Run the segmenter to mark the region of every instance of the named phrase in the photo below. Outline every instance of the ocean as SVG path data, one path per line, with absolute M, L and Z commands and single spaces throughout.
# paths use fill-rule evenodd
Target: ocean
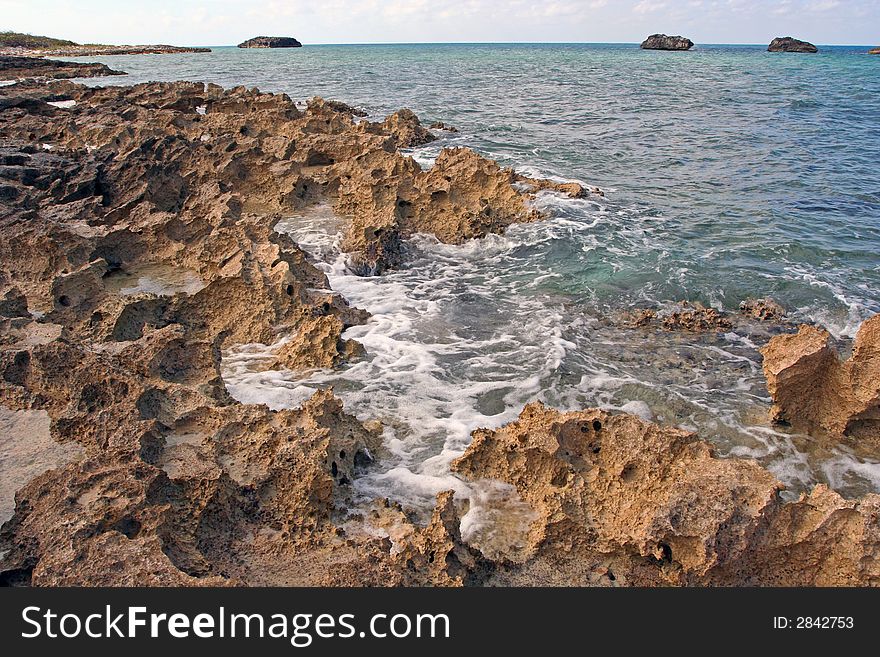
M 359 496 L 388 496 L 416 509 L 429 510 L 436 492 L 451 488 L 474 502 L 497 494 L 490 485 L 478 490 L 449 474 L 449 463 L 466 448 L 473 428 L 498 426 L 515 418 L 526 402 L 538 400 L 565 410 L 594 406 L 621 410 L 697 432 L 722 455 L 755 458 L 780 477 L 791 497 L 822 481 L 849 497 L 880 490 L 880 464 L 866 454 L 771 426 L 767 417 L 769 401 L 757 349 L 770 337 L 766 327 L 738 324 L 728 333 L 694 334 L 627 327 L 619 320 L 630 309 L 697 301 L 734 314 L 744 298 L 771 296 L 788 308 L 791 320 L 825 326 L 846 350 L 861 321 L 880 310 L 880 57 L 865 55 L 867 48 L 826 47 L 817 55 L 767 53 L 764 46 L 698 46 L 691 52 L 643 51 L 629 44 L 425 45 L 308 46 L 290 50 L 219 48 L 208 54 L 88 58 L 131 73 L 127 77 L 81 80 L 91 85 L 186 79 L 286 93 L 297 101 L 321 94 L 365 109 L 373 119 L 408 106 L 427 124 L 440 120 L 460 130 L 410 154 L 425 168 L 443 147 L 466 146 L 528 174 L 577 180 L 602 188 L 606 197 L 575 200 L 544 193 L 536 203 L 550 218 L 461 246 L 444 245 L 426 236 L 411 240 L 406 266 L 377 278 L 351 276 L 338 249 L 339 222 L 325 205 L 280 223 L 327 273 L 333 288 L 374 315 L 371 321 L 346 333 L 366 346 L 367 358 L 337 371 L 257 372 L 253 366 L 269 353 L 265 345 L 237 345 L 224 352 L 224 379 L 235 398 L 278 408 L 296 406 L 314 390 L 332 385 L 350 412 L 385 424 L 385 444 L 373 467 L 354 483 Z

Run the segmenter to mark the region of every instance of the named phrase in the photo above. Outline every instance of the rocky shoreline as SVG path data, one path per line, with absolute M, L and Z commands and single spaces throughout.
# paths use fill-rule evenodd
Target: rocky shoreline
M 524 177 L 466 148 L 444 149 L 428 171 L 399 151 L 437 139 L 409 109 L 372 123 L 344 103 L 313 98 L 303 111 L 286 95 L 186 82 L 95 88 L 57 81 L 0 87 L 0 408 L 16 418 L 49 423 L 50 443 L 61 447 L 50 467 L 17 490 L 11 517 L 0 529 L 0 583 L 40 585 L 724 585 L 875 585 L 880 583 L 880 495 L 848 501 L 822 485 L 792 503 L 783 501 L 776 478 L 752 460 L 716 458 L 708 444 L 692 433 L 593 408 L 568 414 L 530 403 L 515 422 L 496 430 L 479 430 L 453 470 L 467 481 L 497 480 L 514 492 L 525 520 L 498 531 L 493 543 L 461 536 L 462 501 L 442 492 L 426 526 L 393 501 L 378 500 L 368 509 L 351 505 L 352 484 L 381 448 L 381 425 L 349 416 L 331 390 L 319 391 L 298 409 L 280 411 L 236 402 L 227 394 L 221 374 L 222 349 L 243 343 L 277 344 L 274 366 L 294 371 L 337 367 L 363 356 L 363 346 L 342 337 L 345 328 L 368 321 L 368 313 L 348 305 L 295 242 L 272 228 L 281 218 L 326 201 L 345 222 L 342 245 L 353 271 L 372 276 L 402 265 L 409 236 L 426 232 L 451 245 L 502 231 L 513 223 L 543 220 L 530 201 L 544 190 L 579 198 L 600 193 L 583 185 Z M 878 368 L 880 337 L 875 317 L 862 327 L 852 358 L 844 362 L 810 328 L 774 338 L 764 352 L 776 420 L 808 419 L 811 430 L 838 441 L 879 439 Z M 723 319 L 692 305 L 669 328 L 714 326 Z M 782 309 L 763 299 L 745 303 L 742 313 L 774 322 Z M 146 273 L 162 286 L 127 288 L 117 282 Z

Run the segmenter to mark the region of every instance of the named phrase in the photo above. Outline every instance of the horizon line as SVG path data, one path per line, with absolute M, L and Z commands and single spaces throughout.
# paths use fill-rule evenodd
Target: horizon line
M 303 47 L 314 46 L 356 46 L 379 45 L 640 45 L 642 41 L 377 41 L 373 42 L 332 42 L 310 43 L 301 42 Z M 694 46 L 755 46 L 764 47 L 770 43 L 756 42 L 752 43 L 716 42 L 694 42 Z M 858 47 L 875 48 L 874 44 L 828 43 L 817 42 L 813 45 L 828 47 Z M 217 48 L 230 47 L 237 47 L 237 44 L 188 44 L 182 47 L 213 47 Z M 296 48 L 265 48 L 261 50 L 284 50 Z

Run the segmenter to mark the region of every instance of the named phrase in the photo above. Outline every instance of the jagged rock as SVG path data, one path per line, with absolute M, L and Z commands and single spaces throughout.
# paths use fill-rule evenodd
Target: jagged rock
M 880 581 L 880 562 L 876 557 L 880 496 L 870 495 L 858 502 L 849 501 L 821 486 L 794 503 L 784 503 L 778 495 L 780 486 L 773 476 L 753 461 L 715 458 L 709 445 L 686 431 L 661 427 L 629 415 L 614 415 L 596 409 L 563 414 L 535 402 L 526 406 L 518 420 L 497 430 L 477 430 L 469 448 L 452 468 L 469 479 L 493 478 L 512 484 L 537 514 L 529 534 L 530 560 L 509 570 L 507 580 L 528 583 L 530 574 L 538 573 L 546 585 L 546 571 L 556 568 L 568 581 L 550 576 L 555 583 L 658 585 L 671 584 L 877 585 Z
M 441 121 L 433 122 L 429 127 L 429 129 L 441 130 L 452 133 L 456 133 L 460 131 L 455 127 L 447 124 Z
M 753 319 L 764 321 L 778 322 L 783 320 L 786 316 L 786 312 L 783 306 L 771 298 L 767 297 L 758 299 L 749 298 L 740 303 L 740 313 Z
M 790 37 L 777 37 L 772 41 L 768 47 L 768 52 L 783 52 L 806 53 L 818 53 L 818 48 L 813 44 Z
M 436 140 L 436 136 L 422 126 L 417 116 L 410 109 L 402 109 L 387 117 L 381 125 L 382 129 L 396 138 L 398 148 L 414 148 Z
M 361 109 L 353 107 L 343 102 L 335 100 L 322 98 L 317 96 L 310 99 L 307 103 L 307 107 L 311 112 L 318 113 L 325 109 L 329 109 L 333 112 L 348 114 L 359 117 L 363 117 L 367 116 L 367 112 Z
M 761 351 L 769 391 L 774 402 L 771 412 L 774 421 L 786 423 L 797 429 L 811 433 L 826 434 L 838 440 L 846 437 L 880 446 L 880 315 L 876 315 L 863 323 L 856 336 L 851 357 L 843 362 L 832 345 L 830 334 L 825 330 L 807 325 L 800 326 L 798 333 L 774 337 Z
M 875 48 L 868 51 L 868 54 L 876 55 L 880 55 L 880 48 Z
M 680 36 L 668 36 L 664 34 L 655 34 L 648 37 L 640 46 L 642 49 L 663 50 L 670 50 L 683 51 L 690 50 L 694 45 L 691 40 Z
M 287 48 L 302 47 L 302 44 L 294 38 L 290 37 L 277 37 L 259 36 L 250 39 L 238 44 L 237 48 Z
M 651 308 L 638 310 L 625 315 L 625 322 L 631 326 L 640 327 L 648 327 L 658 322 L 661 327 L 668 331 L 688 331 L 695 332 L 718 331 L 728 331 L 733 327 L 733 323 L 726 313 L 705 306 L 699 302 L 692 302 L 682 301 L 672 309 L 659 311 Z
M 26 78 L 45 79 L 80 78 L 119 75 L 125 75 L 126 73 L 114 70 L 103 64 L 60 61 L 35 57 L 13 56 L 6 56 L 0 55 L 0 79 L 22 79 Z

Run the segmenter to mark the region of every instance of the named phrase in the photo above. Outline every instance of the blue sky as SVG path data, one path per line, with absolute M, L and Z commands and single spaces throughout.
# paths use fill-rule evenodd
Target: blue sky
M 72 39 L 79 42 L 122 43 L 169 43 L 191 45 L 230 45 L 255 35 L 293 35 L 305 43 L 446 42 L 464 41 L 635 42 L 654 32 L 686 35 L 698 43 L 768 43 L 775 36 L 791 35 L 821 44 L 880 45 L 880 0 L 540 0 L 181 0 L 0 0 L 0 28 Z

